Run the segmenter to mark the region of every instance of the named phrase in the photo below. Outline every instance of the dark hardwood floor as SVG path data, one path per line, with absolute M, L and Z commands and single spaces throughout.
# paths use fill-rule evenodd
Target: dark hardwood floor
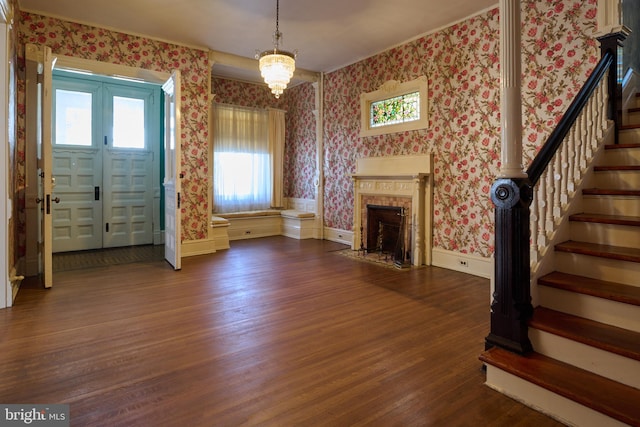
M 424 268 L 401 271 L 351 259 L 334 252 L 345 247 L 333 242 L 276 237 L 232 242 L 231 250 L 183 259 L 183 269 L 175 273 L 163 260 L 55 273 L 53 289 L 45 290 L 34 280 L 26 280 L 12 309 L 0 310 L 0 403 L 70 403 L 72 426 L 357 426 L 554 426 L 560 424 L 482 385 L 485 378 L 479 358 L 489 326 L 489 280 L 438 268 Z

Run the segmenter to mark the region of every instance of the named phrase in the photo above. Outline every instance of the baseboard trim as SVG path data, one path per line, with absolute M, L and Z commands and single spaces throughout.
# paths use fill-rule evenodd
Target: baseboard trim
M 324 239 L 327 240 L 336 242 L 351 246 L 352 246 L 354 235 L 353 231 L 342 230 L 333 228 L 325 227 L 324 230 Z
M 486 258 L 442 249 L 433 247 L 432 250 L 432 265 L 481 277 L 489 279 L 493 278 L 494 264 L 492 258 Z
M 216 252 L 215 241 L 212 239 L 201 239 L 203 240 L 191 241 L 183 241 L 181 245 L 181 252 L 182 258 L 199 255 L 210 254 Z

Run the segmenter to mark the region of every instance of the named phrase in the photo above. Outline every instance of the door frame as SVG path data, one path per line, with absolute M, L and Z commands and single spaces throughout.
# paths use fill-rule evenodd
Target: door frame
M 9 146 L 9 86 L 10 82 L 8 73 L 10 60 L 9 38 L 12 17 L 12 13 L 7 2 L 0 0 L 0 83 L 2 87 L 0 91 L 0 169 L 4 175 L 0 188 L 0 260 L 5 260 L 0 263 L 0 278 L 2 285 L 0 292 L 0 308 L 11 307 L 13 302 L 13 288 L 9 272 L 11 267 L 9 257 L 9 221 L 10 217 L 6 214 L 13 211 L 11 204 L 13 195 L 9 193 L 9 179 L 11 175 L 11 169 L 8 164 L 9 158 L 8 152 Z
M 86 72 L 109 77 L 123 78 L 161 85 L 165 83 L 172 77 L 172 73 L 168 72 L 148 70 L 122 65 L 108 63 L 85 59 L 65 56 L 57 56 L 54 69 L 66 71 Z M 158 242 L 154 231 L 154 243 L 160 244 L 165 243 L 164 239 L 164 235 L 159 236 Z M 181 246 L 181 241 L 177 243 Z M 162 205 L 159 209 L 163 209 Z

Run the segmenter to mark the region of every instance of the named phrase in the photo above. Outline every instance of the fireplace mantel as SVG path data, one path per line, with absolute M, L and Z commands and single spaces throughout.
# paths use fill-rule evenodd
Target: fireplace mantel
M 411 231 L 412 265 L 431 265 L 432 229 L 432 196 L 433 192 L 432 177 L 432 170 L 433 160 L 432 155 L 423 155 L 419 156 L 399 156 L 373 157 L 357 159 L 356 173 L 351 175 L 354 183 L 354 238 L 351 249 L 359 249 L 362 236 L 362 212 L 367 209 L 362 202 L 364 196 L 399 197 L 406 197 L 411 199 Z

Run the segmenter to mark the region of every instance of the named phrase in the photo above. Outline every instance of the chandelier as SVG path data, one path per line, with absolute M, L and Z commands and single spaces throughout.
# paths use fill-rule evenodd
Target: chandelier
M 277 0 L 276 7 L 276 29 L 273 37 L 274 49 L 261 52 L 257 51 L 256 57 L 259 61 L 259 67 L 262 77 L 277 99 L 281 95 L 292 77 L 295 70 L 295 64 L 296 52 L 290 52 L 279 50 L 279 45 L 282 39 L 282 34 L 279 30 L 279 0 Z

